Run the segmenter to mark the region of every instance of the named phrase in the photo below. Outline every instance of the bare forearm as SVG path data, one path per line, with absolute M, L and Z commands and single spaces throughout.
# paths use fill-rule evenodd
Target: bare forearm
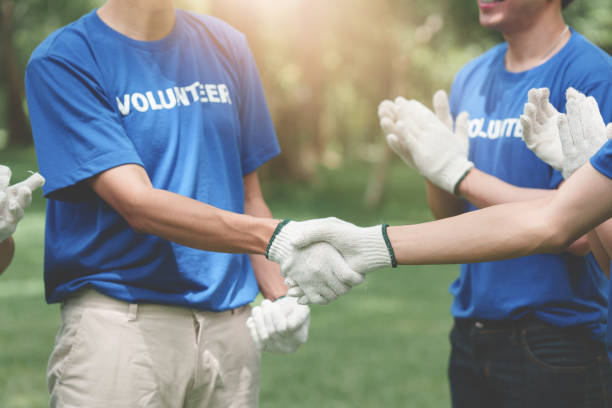
M 596 228 L 587 234 L 590 249 L 599 266 L 606 276 L 609 278 L 610 270 L 610 256 L 606 252 L 596 232 Z
M 526 255 L 540 249 L 554 251 L 557 247 L 554 242 L 546 243 L 552 238 L 546 233 L 547 227 L 539 225 L 540 219 L 536 214 L 526 215 L 533 210 L 529 203 L 515 203 L 497 206 L 444 219 L 429 223 L 388 228 L 388 233 L 398 264 L 446 264 L 479 262 L 497 260 Z M 523 217 L 516 216 L 523 213 Z
M 466 176 L 463 181 L 459 184 L 458 189 L 459 194 L 478 208 L 484 208 L 493 205 L 515 202 L 534 200 L 550 196 L 556 190 L 552 190 L 518 187 L 505 182 L 498 178 L 490 175 L 474 168 Z
M 269 261 L 262 255 L 251 254 L 249 255 L 254 272 L 260 291 L 265 298 L 273 300 L 286 294 L 288 289 L 284 283 L 284 279 L 280 273 L 280 269 L 279 265 L 273 262 Z M 245 202 L 245 214 L 261 218 L 266 218 L 271 219 L 272 215 L 261 194 L 256 174 L 253 173 L 244 177 L 246 197 Z
M 590 165 L 586 165 L 575 173 L 552 197 L 531 201 L 505 204 L 429 223 L 389 228 L 388 233 L 399 264 L 421 264 L 466 263 L 497 260 L 528 255 L 536 253 L 559 252 L 581 235 L 605 221 L 612 216 L 612 181 L 593 169 Z
M 139 232 L 156 235 L 174 242 L 187 246 L 210 251 L 238 253 L 249 253 L 264 254 L 270 238 L 279 220 L 261 218 L 225 211 L 206 204 L 163 190 L 151 189 L 144 194 L 140 204 L 128 220 Z
M 534 200 L 546 197 L 550 197 L 557 190 L 540 189 L 518 187 L 511 184 L 507 183 L 496 177 L 492 176 L 477 169 L 472 169 L 458 187 L 459 193 L 474 205 L 479 208 L 485 208 L 489 206 L 514 202 Z M 585 234 L 567 247 L 567 252 L 580 256 L 584 256 L 590 251 L 589 242 Z
M 465 202 L 459 198 L 438 187 L 432 183 L 426 180 L 426 184 L 427 200 L 430 208 L 434 216 L 438 219 L 450 217 L 463 213 L 465 210 Z
M 14 242 L 12 237 L 7 237 L 4 241 L 0 242 L 0 274 L 6 270 L 10 264 L 13 258 L 14 254 Z
M 221 252 L 264 254 L 269 240 L 278 222 L 277 220 L 261 218 L 222 210 L 196 200 L 167 191 L 153 188 L 143 167 L 135 165 L 125 165 L 106 171 L 90 181 L 95 192 L 118 212 L 136 231 L 155 235 L 180 244 L 198 249 Z

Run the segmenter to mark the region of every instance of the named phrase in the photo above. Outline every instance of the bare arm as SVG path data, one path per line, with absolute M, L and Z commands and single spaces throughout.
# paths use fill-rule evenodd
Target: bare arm
M 459 194 L 464 197 L 474 205 L 479 208 L 485 208 L 492 205 L 533 200 L 553 196 L 556 190 L 529 188 L 518 187 L 497 178 L 474 168 L 467 175 L 458 187 Z M 568 246 L 567 251 L 575 255 L 584 256 L 590 251 L 589 242 L 586 235 L 584 235 Z
M 612 181 L 587 164 L 565 183 L 554 195 L 536 200 L 505 204 L 429 223 L 389 228 L 388 233 L 399 264 L 421 264 L 466 263 L 499 260 L 539 253 L 552 252 L 559 252 L 575 239 L 603 222 L 612 216 Z
M 507 203 L 533 200 L 546 197 L 554 194 L 554 190 L 541 189 L 517 187 L 498 178 L 473 168 L 466 176 L 457 188 L 460 195 L 465 198 L 478 208 L 485 208 L 489 206 Z
M 434 216 L 439 219 L 455 216 L 465 212 L 465 202 L 458 197 L 438 187 L 434 184 L 426 180 L 426 184 L 427 202 Z
M 593 252 L 598 262 L 608 277 L 610 276 L 610 264 L 612 257 L 612 220 L 609 220 L 598 226 L 589 234 L 590 242 L 592 241 Z
M 269 261 L 262 255 L 251 254 L 250 259 L 260 290 L 265 298 L 273 300 L 286 294 L 287 288 L 281 275 L 279 265 L 273 262 Z M 263 197 L 260 186 L 257 173 L 253 172 L 243 177 L 245 196 L 245 205 L 244 212 L 249 215 L 264 218 L 272 218 L 272 215 Z
M 95 192 L 112 207 L 138 232 L 152 234 L 183 245 L 199 249 L 221 252 L 264 254 L 269 240 L 279 221 L 272 219 L 266 219 L 225 211 L 195 200 L 170 192 L 153 187 L 145 170 L 139 165 L 123 165 L 106 171 L 90 179 L 90 184 Z
M 4 241 L 0 242 L 0 275 L 7 269 L 11 262 L 13 258 L 14 254 L 14 241 L 12 236 L 5 239 Z

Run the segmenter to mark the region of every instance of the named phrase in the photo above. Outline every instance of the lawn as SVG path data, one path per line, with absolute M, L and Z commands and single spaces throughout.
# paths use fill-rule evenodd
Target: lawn
M 381 270 L 368 275 L 366 282 L 332 305 L 313 307 L 309 342 L 293 355 L 263 355 L 261 407 L 449 407 L 446 367 L 449 347 L 447 338 L 451 322 L 449 311 L 451 298 L 446 289 L 457 273 L 457 266 L 427 266 Z M 17 249 L 13 263 L 0 280 L 0 408 L 35 408 L 48 406 L 45 375 L 45 366 L 59 322 L 58 306 L 45 304 L 42 280 L 44 201 L 39 192 L 15 234 Z M 321 169 L 314 180 L 307 185 L 273 180 L 270 176 L 262 182 L 268 203 L 276 217 L 287 217 L 298 220 L 316 217 L 337 216 L 362 225 L 412 223 L 432 219 L 425 204 L 423 184 L 419 176 L 398 161 L 393 163 L 384 204 L 376 210 L 366 210 L 360 202 L 372 166 L 362 163 L 348 163 L 337 169 Z M 33 150 L 0 151 L 0 162 L 12 166 L 15 182 L 28 176 L 27 170 L 36 170 Z

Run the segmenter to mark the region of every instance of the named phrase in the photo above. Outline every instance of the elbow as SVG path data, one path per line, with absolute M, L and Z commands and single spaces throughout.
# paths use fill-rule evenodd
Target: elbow
M 146 209 L 144 205 L 144 199 L 137 194 L 135 194 L 122 200 L 116 208 L 119 213 L 133 230 L 138 233 L 151 233 L 150 223 L 146 214 Z
M 539 230 L 541 231 L 538 248 L 537 252 L 552 253 L 560 253 L 566 251 L 571 244 L 575 241 L 576 237 L 572 235 L 564 228 L 562 224 L 557 221 L 545 221 L 544 226 Z

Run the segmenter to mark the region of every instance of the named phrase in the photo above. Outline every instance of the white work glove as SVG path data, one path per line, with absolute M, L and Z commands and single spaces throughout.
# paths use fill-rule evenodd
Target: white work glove
M 31 197 L 32 191 L 42 186 L 45 180 L 40 174 L 36 173 L 32 175 L 22 182 L 9 186 L 10 179 L 12 174 L 10 169 L 6 166 L 0 165 L 0 242 L 5 240 L 13 234 L 19 221 L 23 218 L 25 209 L 30 205 L 32 199 Z
M 308 306 L 298 304 L 296 298 L 292 297 L 283 297 L 272 302 L 266 299 L 258 306 L 254 307 L 246 323 L 252 338 L 258 349 L 265 351 L 276 353 L 290 353 L 294 352 L 303 344 L 307 342 L 310 317 L 310 310 Z
M 383 100 L 379 105 L 378 110 L 379 122 L 387 140 L 388 141 L 390 137 L 396 140 L 399 133 L 399 130 L 396 125 L 397 117 L 395 103 L 389 100 Z M 416 168 L 409 151 L 405 151 L 401 149 L 397 149 L 397 145 L 388 142 L 389 147 L 407 164 L 412 168 Z
M 288 222 L 271 241 L 269 252 L 269 259 L 283 258 L 290 251 L 286 248 L 302 248 L 307 249 L 318 243 L 323 242 L 332 246 L 339 252 L 347 264 L 345 269 L 339 269 L 335 266 L 329 265 L 329 261 L 322 261 L 318 272 L 303 274 L 281 266 L 281 272 L 287 277 L 286 282 L 290 287 L 288 295 L 299 297 L 299 303 L 318 303 L 312 301 L 312 294 L 321 292 L 312 286 L 321 285 L 321 281 L 333 278 L 351 287 L 364 281 L 363 274 L 378 268 L 388 266 L 396 266 L 395 260 L 391 246 L 386 237 L 386 225 L 381 225 L 365 228 L 358 227 L 353 224 L 332 217 L 298 222 Z M 326 275 L 320 278 L 315 275 Z
M 524 112 L 520 117 L 521 124 L 523 131 L 523 138 L 528 148 L 540 159 L 552 167 L 558 170 L 562 170 L 563 164 L 563 153 L 561 143 L 559 138 L 558 123 L 560 114 L 549 101 L 549 90 L 545 88 L 534 89 L 529 89 L 528 96 L 528 101 L 524 107 Z
M 603 120 L 596 99 L 587 96 L 570 87 L 567 91 L 566 115 L 560 115 L 558 123 L 559 135 L 564 157 L 562 172 L 564 179 L 568 178 L 594 155 L 608 139 L 612 138 L 612 123 L 606 127 Z
M 338 251 L 327 243 L 316 240 L 296 246 L 297 237 L 302 237 L 301 227 L 305 222 L 291 222 L 287 220 L 280 223 L 270 241 L 266 255 L 268 259 L 280 264 L 282 275 L 301 287 L 303 293 L 299 300 L 301 304 L 325 304 L 348 292 L 350 288 L 363 282 L 364 277 L 350 268 L 346 261 Z
M 398 135 L 393 134 L 387 135 L 387 141 L 390 147 L 403 158 L 406 156 L 411 158 L 414 165 L 420 174 L 439 187 L 454 195 L 457 185 L 474 165 L 467 157 L 468 153 L 468 115 L 465 111 L 458 115 L 454 132 L 432 112 L 418 101 L 399 98 L 395 102 L 397 118 L 396 126 Z

